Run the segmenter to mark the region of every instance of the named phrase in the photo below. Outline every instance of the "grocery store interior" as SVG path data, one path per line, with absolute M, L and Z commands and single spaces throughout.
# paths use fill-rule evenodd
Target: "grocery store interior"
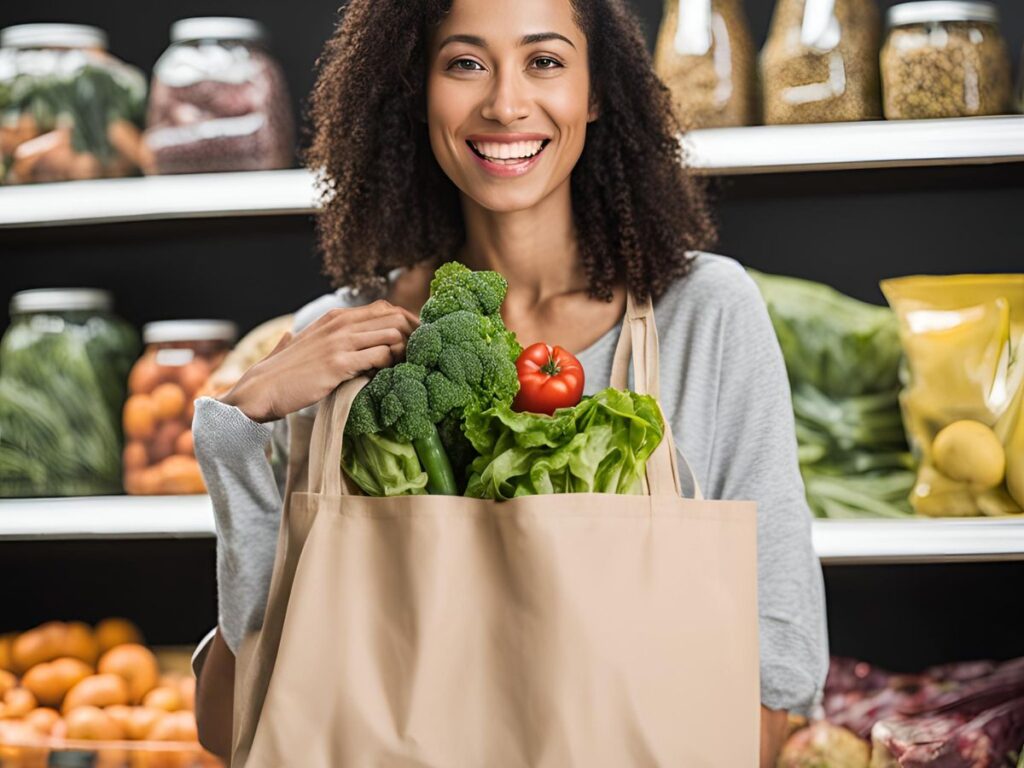
M 755 270 L 780 337 L 795 392 L 810 388 L 816 401 L 794 402 L 816 546 L 825 577 L 831 654 L 888 672 L 917 674 L 953 662 L 992 661 L 977 678 L 1024 653 L 1024 512 L 1024 291 L 1021 213 L 1024 196 L 1024 2 L 905 2 L 923 7 L 887 14 L 892 0 L 826 0 L 822 19 L 810 19 L 803 0 L 632 0 L 663 78 L 694 123 L 684 139 L 690 164 L 708 179 L 721 236 L 716 250 Z M 202 377 L 185 395 L 212 391 L 209 376 L 240 337 L 331 290 L 320 269 L 314 230 L 316 190 L 298 155 L 309 139 L 304 112 L 319 52 L 335 25 L 338 1 L 194 0 L 150 4 L 113 0 L 50 0 L 46 4 L 0 5 L 0 29 L 42 23 L 90 25 L 102 33 L 0 33 L 0 250 L 4 276 L 0 288 L 0 506 L 0 634 L 12 636 L 45 623 L 128 618 L 152 647 L 188 650 L 216 623 L 215 537 L 210 501 L 191 472 L 191 406 L 164 392 L 167 421 L 142 429 L 150 443 L 121 435 L 125 388 L 147 377 L 139 361 L 177 366 L 199 358 Z M 946 496 L 937 497 L 941 428 L 963 420 L 985 424 L 975 450 L 995 450 L 1003 468 L 987 482 L 959 477 Z M 55 357 L 83 353 L 82 342 L 71 339 L 51 356 L 30 347 L 35 317 L 62 318 L 57 335 L 89 322 L 107 324 L 102 361 Z M 907 316 L 922 309 L 952 313 L 965 322 L 939 339 L 922 337 Z M 113 388 L 113 403 L 85 402 L 80 382 L 33 386 L 78 363 L 102 399 Z M 21 418 L 18 392 L 51 410 L 79 410 L 54 420 Z M 1024 740 L 1024 678 L 1019 671 L 1008 688 L 1016 699 L 1017 749 Z M 215 15 L 256 21 L 188 30 L 176 21 Z M 709 36 L 683 29 L 676 3 L 689 14 L 705 9 Z M 237 46 L 245 51 L 249 83 L 201 69 L 238 66 Z M 98 47 L 109 51 L 97 70 L 70 63 L 68 57 Z M 1002 275 L 983 279 L 880 283 L 916 275 Z M 144 473 L 168 459 L 182 470 L 162 486 Z M 955 401 L 959 379 L 986 387 L 985 397 Z M 233 124 L 222 134 L 190 124 L 197 119 Z M 73 288 L 107 293 L 20 294 L 30 290 Z M 792 97 L 796 87 L 826 89 L 825 97 Z M 198 64 L 199 39 L 220 53 Z M 836 717 L 865 740 L 873 723 L 852 725 Z M 731 56 L 732 75 L 722 76 L 720 58 Z M 4 437 L 26 429 L 21 448 Z M 906 40 L 915 35 L 928 41 L 917 50 Z M 836 61 L 846 81 L 834 81 Z

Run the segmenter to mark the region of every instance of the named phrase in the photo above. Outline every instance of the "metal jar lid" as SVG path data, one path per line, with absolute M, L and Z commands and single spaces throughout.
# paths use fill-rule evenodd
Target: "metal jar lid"
M 259 42 L 266 40 L 266 31 L 262 24 L 252 19 L 233 17 L 194 17 L 179 20 L 173 23 L 170 30 L 171 43 L 177 43 L 202 40 L 235 40 Z
M 159 343 L 201 341 L 223 341 L 229 343 L 233 342 L 237 336 L 237 327 L 233 322 L 220 320 L 177 320 L 147 323 L 143 328 L 143 339 L 146 344 Z
M 96 48 L 106 50 L 108 42 L 106 32 L 96 27 L 76 24 L 54 23 L 33 23 L 10 26 L 0 31 L 0 47 L 13 48 Z
M 11 315 L 42 312 L 89 311 L 108 312 L 113 308 L 112 296 L 107 290 L 78 288 L 63 289 L 36 289 L 21 291 L 13 295 L 10 305 Z
M 926 23 L 972 21 L 999 24 L 1000 18 L 999 9 L 994 3 L 977 0 L 926 0 L 919 2 L 908 2 L 893 6 L 888 10 L 886 21 L 889 27 Z

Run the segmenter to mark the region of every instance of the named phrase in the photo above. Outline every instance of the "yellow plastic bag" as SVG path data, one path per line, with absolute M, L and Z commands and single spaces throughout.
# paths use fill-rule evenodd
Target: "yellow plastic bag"
M 917 513 L 932 516 L 999 515 L 1021 513 L 1024 508 L 1024 309 L 1024 275 L 961 275 L 953 276 L 915 276 L 882 281 L 882 289 L 899 320 L 906 362 L 900 401 L 907 437 L 919 463 L 918 477 L 910 501 Z

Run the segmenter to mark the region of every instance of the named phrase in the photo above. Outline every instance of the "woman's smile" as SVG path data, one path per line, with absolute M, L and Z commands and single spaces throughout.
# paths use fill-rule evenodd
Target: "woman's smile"
M 510 133 L 506 134 L 475 134 L 466 139 L 466 146 L 476 162 L 484 171 L 498 177 L 518 177 L 527 173 L 539 163 L 551 139 L 541 134 Z

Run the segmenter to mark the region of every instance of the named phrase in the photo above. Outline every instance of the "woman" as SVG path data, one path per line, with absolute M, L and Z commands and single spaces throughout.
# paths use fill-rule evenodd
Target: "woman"
M 436 265 L 453 257 L 473 268 L 498 270 L 510 283 L 502 316 L 523 343 L 544 340 L 576 352 L 586 371 L 588 393 L 606 387 L 627 293 L 654 299 L 662 351 L 661 405 L 708 497 L 755 499 L 759 505 L 759 591 L 762 703 L 762 766 L 774 765 L 789 711 L 806 714 L 818 697 L 828 663 L 821 573 L 810 542 L 810 518 L 798 469 L 790 399 L 784 365 L 763 303 L 753 283 L 734 261 L 700 252 L 713 240 L 713 228 L 701 188 L 683 169 L 668 93 L 653 73 L 638 26 L 620 0 L 353 0 L 325 52 L 311 106 L 315 133 L 309 164 L 322 169 L 327 201 L 318 221 L 327 274 L 342 288 L 298 312 L 295 331 L 220 400 L 199 400 L 194 428 L 197 450 L 214 502 L 218 527 L 219 622 L 199 677 L 197 708 L 202 742 L 219 755 L 229 752 L 234 651 L 244 634 L 260 625 L 275 547 L 282 497 L 264 453 L 271 436 L 280 437 L 283 416 L 315 404 L 341 382 L 400 358 Z

